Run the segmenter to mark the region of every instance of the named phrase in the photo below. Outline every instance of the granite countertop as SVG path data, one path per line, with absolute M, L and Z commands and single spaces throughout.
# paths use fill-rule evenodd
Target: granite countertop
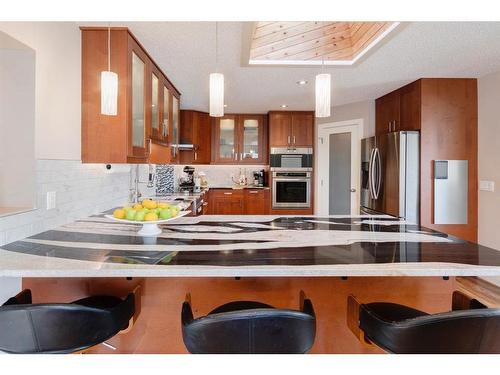
M 419 276 L 500 276 L 500 251 L 464 241 L 448 235 L 396 220 L 389 216 L 211 216 L 183 217 L 161 226 L 163 231 L 158 237 L 141 237 L 137 235 L 139 225 L 121 223 L 109 220 L 102 215 L 97 215 L 3 246 L 0 250 L 0 276 L 35 277 L 114 277 L 133 276 L 137 277 L 200 276 Z

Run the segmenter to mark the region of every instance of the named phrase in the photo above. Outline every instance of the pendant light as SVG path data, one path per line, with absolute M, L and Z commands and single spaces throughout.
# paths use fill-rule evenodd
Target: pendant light
M 209 111 L 211 117 L 220 117 L 224 116 L 224 75 L 221 73 L 217 73 L 218 51 L 218 25 L 216 21 L 215 26 L 215 58 L 216 72 L 210 74 L 209 81 Z
M 327 73 L 323 73 L 316 75 L 315 82 L 315 115 L 319 118 L 326 117 L 330 117 L 331 97 L 331 75 Z M 322 72 L 324 67 L 324 59 L 322 65 Z
M 107 40 L 108 58 L 108 71 L 101 71 L 101 114 L 106 115 L 113 116 L 117 115 L 118 83 L 118 77 L 117 73 L 111 71 L 110 66 L 111 49 L 110 48 L 110 28 L 108 25 L 108 36 Z

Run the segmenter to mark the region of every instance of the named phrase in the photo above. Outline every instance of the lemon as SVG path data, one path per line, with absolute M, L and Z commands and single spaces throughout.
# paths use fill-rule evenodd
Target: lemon
M 137 210 L 135 211 L 142 210 L 144 207 L 140 204 L 135 204 L 133 207 L 133 209 Z
M 159 204 L 158 202 L 158 208 L 163 209 L 168 208 L 171 206 L 167 203 L 160 202 Z
M 126 211 L 123 209 L 115 209 L 113 213 L 113 217 L 117 218 L 118 219 L 124 219 L 126 214 Z
M 158 215 L 154 212 L 149 212 L 145 215 L 144 220 L 145 221 L 157 221 L 158 219 Z
M 145 208 L 152 209 L 156 209 L 157 207 L 157 203 L 154 201 L 149 199 L 145 199 L 142 203 Z

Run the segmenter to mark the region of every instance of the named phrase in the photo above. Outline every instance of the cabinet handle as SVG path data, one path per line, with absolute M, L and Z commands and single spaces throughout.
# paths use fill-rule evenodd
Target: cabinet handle
M 250 190 L 249 193 L 252 194 L 258 194 L 259 192 L 260 191 L 256 191 Z
M 396 120 L 394 120 L 393 123 L 393 131 L 396 131 Z
M 287 138 L 288 140 L 288 144 L 290 144 L 291 139 L 290 134 Z
M 230 192 L 224 192 L 224 195 L 231 195 L 234 193 Z
M 243 153 L 240 153 L 240 161 L 243 160 Z
M 151 156 L 152 150 L 151 144 L 152 142 L 151 138 L 148 139 L 149 145 L 149 156 Z
M 392 121 L 388 122 L 388 132 L 391 132 L 391 122 Z
M 293 143 L 295 146 L 296 142 L 296 136 L 293 136 Z
M 198 152 L 194 151 L 194 159 L 196 162 L 197 158 L 197 153 Z

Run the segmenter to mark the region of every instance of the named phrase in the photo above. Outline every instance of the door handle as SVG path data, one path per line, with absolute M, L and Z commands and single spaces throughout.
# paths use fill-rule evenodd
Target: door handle
M 376 149 L 372 149 L 370 155 L 369 161 L 368 176 L 368 185 L 371 198 L 374 199 L 373 178 L 373 158 L 375 150 Z

